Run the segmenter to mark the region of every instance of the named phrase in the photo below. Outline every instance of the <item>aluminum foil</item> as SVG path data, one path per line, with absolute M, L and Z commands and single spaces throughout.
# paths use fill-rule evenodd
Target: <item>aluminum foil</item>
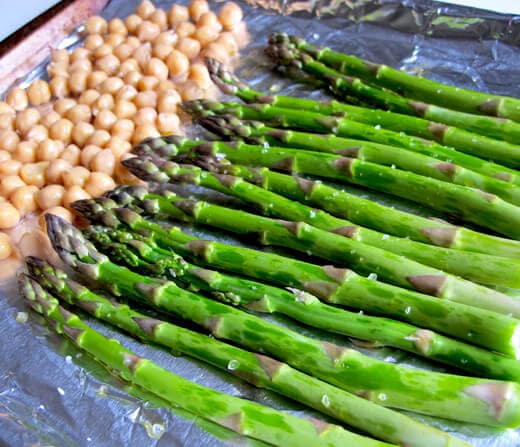
M 238 75 L 260 89 L 325 98 L 323 92 L 313 92 L 275 75 L 261 52 L 269 32 L 277 30 L 300 35 L 313 42 L 391 65 L 441 81 L 500 94 L 520 96 L 520 18 L 427 1 L 323 0 L 306 1 L 250 0 L 242 3 L 251 40 L 237 65 Z M 31 313 L 25 322 L 26 310 L 18 295 L 14 281 L 0 288 L 0 446 L 188 446 L 261 445 L 254 441 L 243 438 L 178 409 L 169 409 L 165 403 L 116 379 L 97 363 L 81 353 L 68 342 L 52 333 L 41 318 Z M 189 379 L 230 394 L 252 400 L 296 414 L 317 414 L 298 404 L 271 393 L 254 388 L 227 374 L 184 356 L 173 355 L 155 347 L 141 344 L 112 329 L 89 320 L 104 333 L 119 339 L 128 347 Z M 520 447 L 520 431 L 503 431 L 412 415 L 416 418 L 462 437 L 480 447 Z M 399 351 L 384 348 L 365 352 L 382 359 L 441 371 L 445 369 Z M 349 346 L 349 340 L 307 328 L 283 318 L 268 318 L 303 333 Z M 138 1 L 113 0 L 103 13 L 106 18 L 129 15 Z M 349 188 L 353 191 L 402 208 L 427 215 L 431 212 L 394 199 Z M 221 240 L 245 244 L 221 233 L 205 233 L 196 228 L 197 233 Z M 77 43 L 79 34 L 74 33 L 60 45 L 66 47 Z M 28 74 L 28 80 L 45 72 L 42 66 Z M 167 8 L 171 2 L 159 1 L 156 5 Z

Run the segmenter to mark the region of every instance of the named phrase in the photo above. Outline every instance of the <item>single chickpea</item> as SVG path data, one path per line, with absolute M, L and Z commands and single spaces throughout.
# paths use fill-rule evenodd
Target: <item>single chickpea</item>
M 9 152 L 13 152 L 17 146 L 20 140 L 19 136 L 15 131 L 6 129 L 1 131 L 0 132 L 0 149 L 5 150 Z
M 75 95 L 79 95 L 86 89 L 87 85 L 87 80 L 89 72 L 81 70 L 77 70 L 70 74 L 68 81 L 68 86 L 70 94 Z
M 219 20 L 220 22 L 226 30 L 232 30 L 242 21 L 243 17 L 243 13 L 240 7 L 236 3 L 230 2 L 226 2 L 221 9 L 219 15 Z
M 65 193 L 65 189 L 62 185 L 54 184 L 46 186 L 37 192 L 36 197 L 36 201 L 38 205 L 41 209 L 47 209 L 59 206 L 62 204 L 62 200 Z
M 199 41 L 193 38 L 187 37 L 183 37 L 185 38 L 180 38 L 176 46 L 176 49 L 185 54 L 187 58 L 191 60 L 197 57 L 201 49 L 201 45 Z
M 136 71 L 130 71 L 125 74 L 123 79 L 124 79 L 126 85 L 132 86 L 136 87 L 142 75 L 140 72 Z
M 10 130 L 14 130 L 15 124 L 15 116 L 17 116 L 13 113 L 1 113 L 0 116 L 0 129 L 3 130 L 5 129 Z
M 108 23 L 108 32 L 111 33 L 117 34 L 121 34 L 126 36 L 128 33 L 125 23 L 122 19 L 118 18 L 112 18 Z
M 104 34 L 107 30 L 107 23 L 105 19 L 99 16 L 92 16 L 87 19 L 85 26 L 85 32 L 88 34 Z
M 170 54 L 173 49 L 173 45 L 161 43 L 154 43 L 153 47 L 152 48 L 152 55 L 153 57 L 161 60 L 162 61 L 166 60 L 167 56 Z
M 159 113 L 156 120 L 156 125 L 157 129 L 160 133 L 164 135 L 176 133 L 178 132 L 180 125 L 180 120 L 177 114 L 173 113 Z
M 50 80 L 49 84 L 51 91 L 53 97 L 60 98 L 67 96 L 69 93 L 68 82 L 68 78 L 64 76 L 55 76 Z
M 96 60 L 95 65 L 96 70 L 100 70 L 105 72 L 110 76 L 115 75 L 119 69 L 120 63 L 119 59 L 113 54 L 109 54 L 101 58 Z
M 118 90 L 115 96 L 115 100 L 118 101 L 122 100 L 131 101 L 134 99 L 138 92 L 136 88 L 134 86 L 130 85 L 125 85 Z
M 48 128 L 49 127 L 56 121 L 61 118 L 61 115 L 54 110 L 50 110 L 43 114 L 40 118 L 40 123 L 44 126 Z
M 122 155 L 129 152 L 132 148 L 131 144 L 127 141 L 118 136 L 113 136 L 107 146 L 107 150 L 110 150 L 114 154 L 115 160 L 119 160 Z
M 176 90 L 171 89 L 159 93 L 157 103 L 157 109 L 159 113 L 173 113 L 177 112 L 178 105 L 182 100 L 179 94 Z
M 132 120 L 128 119 L 122 119 L 117 121 L 114 125 L 111 130 L 112 136 L 117 136 L 125 140 L 130 140 L 132 137 L 135 129 L 135 125 Z
M 175 90 L 176 86 L 174 82 L 168 79 L 167 80 L 163 80 L 158 83 L 155 89 L 157 93 L 158 93 L 170 90 Z
M 76 47 L 72 52 L 69 59 L 71 64 L 79 60 L 88 59 L 90 56 L 91 51 L 89 49 L 82 47 Z M 91 36 L 86 36 L 89 37 Z
M 31 107 L 17 113 L 15 122 L 18 132 L 23 135 L 27 133 L 31 128 L 39 123 L 41 115 L 38 109 Z
M 148 20 L 157 25 L 161 31 L 163 31 L 167 29 L 168 25 L 168 20 L 166 12 L 162 9 L 158 8 L 148 17 Z
M 63 62 L 68 63 L 69 61 L 69 55 L 66 49 L 53 49 L 51 52 L 51 61 L 54 62 Z
M 104 40 L 106 44 L 110 46 L 112 49 L 116 47 L 125 41 L 125 35 L 118 33 L 111 33 L 104 36 Z
M 193 63 L 190 67 L 188 79 L 194 81 L 198 84 L 201 89 L 207 89 L 212 83 L 208 70 L 204 64 L 200 63 Z
M 111 110 L 114 106 L 114 99 L 112 95 L 110 94 L 105 93 L 99 96 L 99 97 L 94 103 L 92 107 L 92 113 L 94 116 L 98 114 L 100 110 Z
M 55 101 L 53 107 L 55 112 L 56 111 L 59 115 L 64 116 L 66 112 L 66 111 L 70 109 L 76 105 L 76 101 L 74 99 L 68 98 L 62 98 Z
M 73 122 L 65 118 L 62 118 L 53 123 L 49 129 L 49 135 L 52 139 L 61 141 L 65 144 L 70 143 L 72 131 L 74 126 Z
M 201 15 L 209 11 L 209 6 L 206 0 L 193 0 L 189 3 L 188 10 L 189 8 L 189 13 L 191 17 L 195 22 L 199 19 Z
M 151 45 L 149 42 L 145 42 L 147 43 L 142 44 L 133 51 L 132 56 L 138 63 L 140 68 L 143 69 L 147 65 L 148 61 L 151 57 Z
M 114 113 L 117 119 L 121 119 L 132 118 L 137 111 L 137 107 L 133 102 L 125 100 L 116 101 L 114 108 Z
M 18 111 L 24 110 L 28 105 L 28 101 L 27 93 L 22 89 L 18 87 L 14 87 L 7 93 L 5 101 L 11 107 L 15 110 Z
M 127 29 L 129 33 L 135 34 L 137 31 L 137 29 L 140 24 L 143 20 L 139 15 L 135 14 L 130 14 L 125 20 L 125 24 Z
M 173 31 L 172 30 L 168 30 L 160 33 L 157 37 L 153 42 L 154 45 L 161 44 L 171 45 L 175 45 L 178 39 L 178 38 L 177 34 Z
M 76 71 L 83 71 L 89 73 L 91 72 L 93 67 L 92 62 L 88 59 L 79 59 L 75 61 L 69 66 L 69 67 L 68 71 L 69 75 L 75 72 Z
M 15 110 L 6 102 L 4 101 L 0 101 L 0 114 L 9 113 L 14 115 L 15 114 Z
M 110 149 L 104 149 L 96 154 L 94 158 L 90 161 L 90 169 L 97 172 L 103 172 L 108 175 L 113 176 L 115 167 L 116 159 L 113 153 Z
M 177 25 L 175 31 L 179 39 L 187 37 L 190 37 L 195 32 L 196 28 L 196 27 L 193 23 L 189 22 L 182 22 Z
M 110 77 L 109 77 L 98 87 L 101 93 L 107 93 L 113 95 L 121 88 L 125 85 L 123 80 L 121 78 L 114 76 Z
M 11 153 L 5 150 L 0 150 L 0 162 L 7 161 L 7 160 L 11 160 Z
M 18 211 L 11 203 L 7 202 L 2 202 L 0 205 L 0 229 L 6 229 L 11 228 L 18 224 L 20 219 L 20 215 Z M 10 250 L 7 246 L 4 250 L 4 255 Z
M 176 77 L 181 75 L 187 73 L 190 64 L 187 56 L 182 52 L 174 49 L 169 55 L 166 61 L 167 66 L 169 71 L 169 76 Z
M 86 192 L 81 186 L 77 185 L 73 185 L 69 188 L 67 188 L 62 199 L 63 206 L 70 208 L 70 204 L 76 201 L 81 200 L 90 199 L 91 195 Z
M 87 179 L 90 175 L 90 171 L 86 168 L 82 166 L 75 166 L 68 171 L 64 172 L 62 176 L 65 188 L 69 188 L 74 185 L 82 187 Z
M 146 125 L 153 125 L 155 122 L 157 117 L 157 113 L 154 107 L 145 107 L 138 110 L 138 111 L 133 118 L 133 120 L 136 126 L 139 127 Z
M 51 93 L 49 85 L 46 81 L 42 80 L 34 80 L 31 84 L 27 90 L 27 95 L 30 103 L 34 105 L 40 105 L 49 102 L 51 98 Z
M 188 101 L 202 98 L 204 95 L 204 93 L 197 83 L 193 81 L 189 80 L 179 86 L 179 92 L 181 96 L 184 101 Z
M 66 161 L 72 166 L 77 166 L 80 162 L 81 151 L 77 145 L 73 144 L 69 144 L 63 151 L 60 156 L 59 159 Z
M 84 45 L 85 48 L 91 51 L 93 51 L 98 47 L 104 43 L 103 37 L 99 34 L 90 34 L 85 38 Z
M 74 125 L 71 136 L 72 140 L 75 144 L 80 146 L 84 146 L 88 140 L 92 135 L 96 131 L 93 125 L 87 122 L 80 121 Z
M 152 90 L 145 90 L 147 91 L 142 91 L 138 93 L 134 99 L 134 104 L 139 108 L 150 107 L 155 108 L 157 103 L 157 93 Z
M 46 226 L 45 215 L 50 214 L 57 216 L 61 218 L 70 223 L 72 222 L 73 216 L 71 212 L 65 208 L 61 206 L 56 206 L 43 211 L 39 217 L 38 222 L 45 234 L 47 230 Z
M 26 133 L 25 138 L 27 140 L 32 141 L 36 143 L 40 143 L 48 138 L 48 128 L 43 125 L 39 124 L 34 126 Z
M 97 115 L 94 121 L 94 126 L 98 129 L 103 129 L 109 131 L 114 124 L 118 120 L 115 114 L 109 110 L 104 109 L 100 111 Z
M 111 136 L 109 132 L 105 130 L 101 129 L 97 129 L 86 142 L 90 145 L 96 145 L 100 147 L 105 147 L 108 143 L 110 139 Z
M 67 110 L 64 115 L 66 118 L 68 120 L 74 124 L 81 122 L 90 122 L 92 114 L 92 112 L 89 106 L 85 104 L 78 104 L 73 107 Z
M 199 18 L 196 23 L 197 28 L 208 26 L 220 32 L 222 28 L 222 26 L 218 19 L 217 15 L 213 12 L 212 11 L 208 11 L 208 12 L 203 13 Z
M 123 42 L 114 48 L 113 53 L 119 60 L 122 63 L 129 58 L 132 54 L 134 50 L 132 46 L 127 43 Z
M 104 71 L 99 70 L 95 70 L 88 74 L 87 81 L 87 86 L 90 90 L 95 88 L 103 82 L 108 76 Z
M 190 18 L 188 9 L 187 7 L 175 4 L 171 6 L 168 12 L 168 22 L 171 27 L 174 27 L 179 24 L 183 22 L 187 22 Z
M 10 198 L 11 202 L 15 207 L 22 215 L 28 212 L 34 211 L 38 209 L 38 205 L 36 199 L 36 195 L 38 192 L 38 187 L 34 185 L 26 185 L 18 188 L 11 193 Z
M 6 233 L 0 232 L 0 261 L 7 259 L 12 253 L 12 247 L 10 238 Z
M 101 147 L 92 144 L 88 144 L 90 145 L 85 146 L 81 152 L 81 163 L 85 168 L 89 168 L 92 160 L 97 154 L 98 153 L 102 150 Z
M 65 172 L 69 172 L 72 168 L 72 165 L 68 161 L 61 159 L 56 159 L 51 161 L 45 172 L 45 176 L 47 181 L 52 184 L 63 184 L 63 176 Z
M 148 62 L 144 70 L 146 75 L 153 76 L 160 80 L 166 80 L 168 77 L 168 69 L 165 63 L 161 60 L 157 58 L 152 57 Z
M 84 187 L 85 191 L 93 197 L 97 197 L 108 191 L 112 189 L 116 186 L 114 181 L 112 177 L 102 172 L 92 172 L 89 177 L 85 183 Z
M 142 42 L 135 36 L 130 35 L 126 38 L 125 42 L 133 48 L 136 49 Z
M 8 175 L 3 177 L 0 181 L 0 195 L 4 198 L 8 198 L 13 191 L 21 187 L 26 185 L 24 181 L 17 175 Z
M 222 45 L 224 51 L 231 56 L 237 55 L 238 51 L 238 46 L 235 36 L 230 32 L 222 32 L 215 41 L 214 43 Z
M 141 181 L 131 173 L 122 163 L 126 159 L 135 157 L 135 155 L 130 153 L 126 153 L 121 156 L 118 163 L 116 165 L 115 176 L 118 183 L 122 184 L 126 184 L 133 185 L 137 184 Z
M 25 183 L 29 185 L 33 185 L 39 188 L 43 187 L 46 183 L 45 172 L 49 165 L 49 161 L 41 161 L 43 162 L 32 163 L 28 163 L 22 166 L 20 170 L 20 177 Z
M 36 149 L 36 156 L 39 161 L 48 161 L 53 160 L 59 157 L 64 148 L 64 144 L 62 140 L 58 140 L 46 139 L 48 140 L 41 141 Z
M 138 62 L 133 57 L 129 57 L 129 58 L 123 61 L 122 62 L 119 68 L 119 76 L 124 77 L 127 73 L 135 71 L 135 72 L 140 73 L 141 69 Z
M 143 42 L 148 42 L 152 41 L 159 35 L 161 31 L 160 27 L 156 24 L 148 20 L 144 20 L 143 22 L 138 25 L 136 36 Z
M 136 87 L 141 91 L 149 91 L 154 90 L 160 81 L 155 76 L 145 75 L 146 76 L 141 76 L 141 77 L 138 82 Z
M 81 94 L 78 99 L 78 104 L 85 105 L 90 107 L 94 102 L 100 95 L 100 94 L 97 90 L 93 89 L 88 89 L 81 93 Z M 89 112 L 90 114 L 90 109 Z
M 54 77 L 59 76 L 68 77 L 69 73 L 68 70 L 69 68 L 68 63 L 58 62 L 52 62 L 47 66 L 46 70 L 48 74 L 51 79 Z
M 136 12 L 141 18 L 146 19 L 154 12 L 156 8 L 155 7 L 152 2 L 148 0 L 143 0 L 136 8 Z
M 96 61 L 102 58 L 111 54 L 113 49 L 109 44 L 105 43 L 102 44 L 93 51 L 93 57 Z
M 217 29 L 210 26 L 202 26 L 196 30 L 192 37 L 197 40 L 198 40 L 201 46 L 205 47 L 218 38 L 219 32 Z
M 140 125 L 136 128 L 132 140 L 132 144 L 137 144 L 146 138 L 151 137 L 156 137 L 160 136 L 160 134 L 153 124 L 144 123 L 146 124 Z
M 13 154 L 13 158 L 23 163 L 31 163 L 36 161 L 36 149 L 37 143 L 33 141 L 21 141 L 17 146 Z

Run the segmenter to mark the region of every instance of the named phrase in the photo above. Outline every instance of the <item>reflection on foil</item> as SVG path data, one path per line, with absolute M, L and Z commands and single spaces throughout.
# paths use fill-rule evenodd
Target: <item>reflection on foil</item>
M 238 74 L 257 89 L 324 99 L 324 93 L 283 78 L 272 72 L 263 51 L 268 33 L 276 30 L 300 35 L 317 45 L 325 45 L 451 84 L 520 97 L 520 76 L 519 49 L 514 46 L 520 44 L 520 18 L 435 3 L 430 1 L 353 0 L 307 1 L 248 0 L 244 6 L 251 42 L 237 67 Z M 116 379 L 104 368 L 70 344 L 47 329 L 44 321 L 30 312 L 27 323 L 18 313 L 27 311 L 18 296 L 14 282 L 0 289 L 0 436 L 0 447 L 39 446 L 96 446 L 155 446 L 214 447 L 226 445 L 243 446 L 261 446 L 265 444 L 247 439 L 179 409 L 169 409 L 167 403 Z M 141 344 L 105 326 L 92 322 L 93 326 L 108 335 L 119 339 L 131 349 L 150 358 L 176 373 L 218 390 L 300 415 L 319 415 L 309 409 L 269 392 L 254 388 L 234 377 L 183 356 L 174 356 L 163 350 Z M 505 447 L 520 446 L 520 432 L 511 430 L 501 431 L 414 415 L 417 419 L 464 437 L 478 447 Z M 392 349 L 358 345 L 357 349 L 369 355 L 414 366 L 443 371 L 441 367 Z M 351 347 L 347 339 L 313 330 L 284 319 L 270 316 L 266 318 L 305 334 Z M 112 0 L 104 13 L 105 17 L 123 17 L 133 12 L 138 1 Z M 428 211 L 366 191 L 345 187 L 349 191 L 407 210 L 424 214 Z M 229 242 L 235 239 L 221 233 L 200 233 L 196 234 Z M 77 43 L 79 34 L 75 33 L 65 40 L 59 47 L 70 47 Z M 28 79 L 46 74 L 40 66 L 28 75 Z M 154 2 L 167 9 L 171 1 Z

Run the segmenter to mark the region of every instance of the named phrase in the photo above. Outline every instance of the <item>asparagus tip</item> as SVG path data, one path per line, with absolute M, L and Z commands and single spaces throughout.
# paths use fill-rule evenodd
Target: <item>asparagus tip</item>
M 227 94 L 235 94 L 237 90 L 245 88 L 245 87 L 236 76 L 232 74 L 228 67 L 227 67 L 221 62 L 216 59 L 210 57 L 206 57 L 205 62 L 209 73 L 212 80 L 219 88 L 223 92 Z

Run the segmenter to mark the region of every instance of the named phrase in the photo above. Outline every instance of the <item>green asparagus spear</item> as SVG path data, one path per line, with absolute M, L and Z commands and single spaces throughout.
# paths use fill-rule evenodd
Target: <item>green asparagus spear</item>
M 368 447 L 385 446 L 391 445 L 351 433 L 338 426 L 318 420 L 299 418 L 250 401 L 234 397 L 191 382 L 161 367 L 150 360 L 138 356 L 124 347 L 116 339 L 108 339 L 81 321 L 78 316 L 64 309 L 53 296 L 46 292 L 37 282 L 23 274 L 20 280 L 20 289 L 25 299 L 35 311 L 45 316 L 59 332 L 71 339 L 73 343 L 126 380 L 151 392 L 172 403 L 241 434 L 279 446 L 297 446 L 310 442 L 314 445 L 325 446 L 360 445 Z M 149 324 L 142 332 L 160 330 L 148 319 L 140 322 L 144 325 Z M 264 373 L 276 375 L 280 373 L 275 362 L 272 371 L 267 371 L 267 364 Z M 127 309 L 123 308 L 120 313 L 129 317 Z M 258 369 L 262 367 L 261 360 L 257 359 Z M 138 323 L 134 322 L 135 326 L 139 327 Z
M 271 43 L 289 43 L 311 55 L 319 61 L 340 71 L 345 74 L 358 77 L 372 84 L 395 91 L 406 97 L 474 114 L 488 115 L 520 121 L 520 99 L 496 95 L 456 87 L 405 73 L 382 64 L 375 64 L 351 55 L 336 52 L 328 48 L 318 48 L 295 36 L 288 36 L 282 33 L 275 33 L 270 38 Z
M 163 182 L 186 182 L 216 190 L 255 204 L 266 214 L 291 221 L 301 221 L 322 229 L 377 247 L 479 283 L 509 287 L 520 287 L 520 263 L 510 259 L 432 246 L 407 239 L 390 236 L 365 228 L 356 226 L 350 221 L 337 218 L 325 212 L 288 199 L 284 197 L 225 173 L 231 167 L 220 160 L 209 157 L 202 159 L 195 157 L 191 162 L 217 173 L 212 173 L 193 166 L 186 165 L 180 166 L 173 162 L 155 157 L 151 158 L 135 157 L 124 162 L 125 166 L 138 177 L 146 181 Z
M 411 172 L 443 181 L 459 185 L 473 187 L 498 196 L 504 200 L 515 205 L 520 205 L 520 186 L 472 171 L 450 162 L 442 162 L 435 158 L 416 153 L 402 148 L 359 140 L 342 138 L 332 135 L 314 134 L 282 129 L 273 129 L 265 130 L 266 126 L 260 122 L 247 122 L 231 116 L 211 116 L 200 118 L 197 122 L 212 132 L 229 137 L 233 140 L 259 145 L 270 145 L 287 147 L 291 149 L 299 148 L 314 151 L 340 155 Z
M 288 365 L 266 356 L 253 353 L 170 323 L 149 317 L 130 308 L 94 293 L 68 278 L 64 272 L 54 268 L 43 260 L 31 258 L 27 262 L 30 273 L 51 293 L 71 304 L 78 306 L 100 319 L 115 325 L 145 341 L 157 343 L 173 350 L 196 358 L 241 378 L 258 387 L 269 389 L 311 407 L 377 438 L 396 444 L 414 447 L 450 446 L 454 445 L 467 446 L 465 442 L 456 439 L 447 434 L 417 422 L 410 418 L 361 398 L 298 371 Z
M 275 127 L 294 128 L 325 134 L 335 134 L 342 137 L 350 137 L 387 145 L 400 147 L 444 161 L 452 162 L 458 165 L 487 176 L 519 184 L 519 176 L 516 170 L 481 159 L 477 157 L 462 153 L 436 143 L 402 133 L 384 129 L 379 125 L 369 125 L 354 121 L 343 116 L 326 115 L 301 109 L 282 108 L 269 104 L 256 104 L 244 105 L 236 103 L 221 103 L 205 100 L 183 102 L 182 107 L 189 113 L 198 117 L 219 114 L 233 115 L 243 119 L 263 121 Z
M 326 210 L 332 214 L 350 220 L 355 223 L 373 228 L 385 233 L 410 238 L 417 241 L 458 250 L 498 255 L 513 258 L 520 258 L 520 242 L 476 232 L 463 227 L 457 227 L 448 223 L 422 217 L 373 202 L 326 185 L 318 181 L 310 181 L 299 177 L 273 172 L 266 168 L 249 168 L 244 166 L 228 165 L 225 173 L 237 175 L 279 194 Z M 196 147 L 196 143 L 183 137 L 169 136 L 168 137 L 149 139 L 136 146 L 133 152 L 139 155 L 151 156 L 155 155 L 168 159 L 174 158 L 178 153 L 178 147 L 185 148 Z M 210 160 L 212 166 L 216 166 L 215 160 Z
M 388 316 L 420 326 L 447 334 L 516 358 L 520 353 L 517 333 L 519 325 L 517 320 L 496 313 L 446 300 L 442 300 L 368 279 L 348 270 L 327 266 L 320 266 L 271 253 L 229 245 L 214 241 L 206 241 L 184 233 L 176 227 L 167 229 L 141 216 L 143 209 L 134 212 L 128 208 L 117 208 L 121 205 L 108 197 L 74 202 L 73 207 L 92 222 L 98 222 L 113 228 L 129 227 L 135 232 L 146 232 L 153 241 L 164 248 L 173 250 L 184 257 L 196 259 L 200 263 L 283 286 L 298 288 L 314 295 L 326 302 L 364 311 L 377 315 Z M 157 212 L 155 201 L 142 200 L 142 204 L 149 213 Z

